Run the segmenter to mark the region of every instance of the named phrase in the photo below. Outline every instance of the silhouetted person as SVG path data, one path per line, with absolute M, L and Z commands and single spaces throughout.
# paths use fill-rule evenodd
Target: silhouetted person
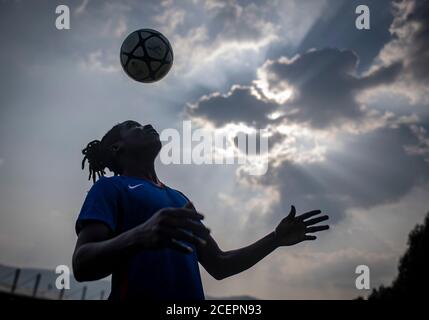
M 225 252 L 220 249 L 208 230 L 202 223 L 203 216 L 197 212 L 186 196 L 160 182 L 155 172 L 154 161 L 161 148 L 161 143 L 158 134 L 151 125 L 142 126 L 134 121 L 126 121 L 113 127 L 102 139 L 90 142 L 82 152 L 85 156 L 82 162 L 82 169 L 86 160 L 89 164 L 90 177 L 95 183 L 87 195 L 76 223 L 76 230 L 78 237 L 73 257 L 74 276 L 79 281 L 97 280 L 112 274 L 112 287 L 109 299 L 190 299 L 203 300 L 204 296 L 198 265 L 198 261 L 216 279 L 220 280 L 248 269 L 280 246 L 289 246 L 308 240 L 315 240 L 316 236 L 308 234 L 328 229 L 328 225 L 312 226 L 315 224 L 328 219 L 327 215 L 320 216 L 321 210 L 314 210 L 296 217 L 293 205 L 288 216 L 282 220 L 275 230 L 253 244 L 243 248 Z M 111 177 L 104 177 L 106 167 L 115 174 Z M 95 182 L 97 175 L 99 180 Z

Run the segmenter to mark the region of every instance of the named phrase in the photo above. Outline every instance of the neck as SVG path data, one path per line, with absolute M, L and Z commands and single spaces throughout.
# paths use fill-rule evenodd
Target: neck
M 127 166 L 124 170 L 122 175 L 127 176 L 141 178 L 146 179 L 156 184 L 161 184 L 161 183 L 158 178 L 156 173 L 154 164 L 155 163 L 152 162 L 148 163 L 141 163 L 138 165 L 134 165 Z

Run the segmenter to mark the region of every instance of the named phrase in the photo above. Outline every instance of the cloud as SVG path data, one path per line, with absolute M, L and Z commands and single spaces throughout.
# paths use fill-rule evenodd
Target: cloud
M 76 11 L 74 11 L 77 16 L 82 14 L 86 12 L 86 8 L 89 2 L 89 0 L 83 0 L 81 4 L 74 10 Z
M 107 54 L 104 50 L 99 49 L 93 52 L 89 53 L 85 60 L 81 62 L 81 66 L 86 70 L 94 71 L 103 72 L 107 73 L 116 72 L 120 70 L 118 63 L 115 63 L 118 57 Z
M 429 15 L 429 2 L 422 0 L 401 0 L 393 2 L 394 14 L 394 19 L 390 29 L 393 38 L 383 47 L 378 56 L 376 66 L 382 65 L 385 66 L 400 62 L 403 67 L 400 74 L 400 80 L 393 89 L 410 98 L 412 102 L 416 103 L 422 101 L 427 104 L 429 100 L 429 65 L 427 61 L 429 60 L 429 21 L 427 18 Z
M 283 57 L 265 62 L 258 70 L 257 79 L 247 86 L 234 85 L 226 95 L 216 92 L 204 96 L 186 107 L 186 113 L 191 118 L 216 127 L 223 127 L 233 123 L 242 123 L 253 128 L 269 128 L 276 140 L 270 149 L 270 167 L 267 175 L 260 177 L 248 177 L 244 168 L 238 168 L 239 179 L 247 186 L 254 184 L 275 188 L 280 195 L 279 201 L 272 206 L 272 215 L 276 220 L 292 202 L 305 210 L 321 208 L 331 214 L 334 222 L 341 220 L 351 208 L 366 208 L 393 201 L 407 193 L 412 187 L 429 178 L 423 158 L 427 148 L 425 132 L 417 128 L 420 118 L 414 114 L 397 115 L 393 112 L 373 109 L 362 93 L 394 84 L 402 67 L 401 62 L 393 62 L 388 65 L 380 65 L 361 75 L 357 72 L 358 58 L 354 51 L 331 48 L 312 50 L 292 58 Z M 410 169 L 398 172 L 399 166 Z
M 418 126 L 420 125 L 413 124 L 410 128 L 415 135 L 417 139 L 417 144 L 413 145 L 407 145 L 404 147 L 407 152 L 411 155 L 417 155 L 424 156 L 426 162 L 429 162 L 429 137 L 427 131 L 423 126 Z
M 338 24 L 330 25 L 318 35 L 313 33 L 319 26 L 313 22 L 327 19 L 319 8 L 331 9 L 332 1 L 146 1 L 144 6 L 135 0 L 120 2 L 78 1 L 73 9 L 86 5 L 81 14 L 75 13 L 71 31 L 59 32 L 52 23 L 53 7 L 45 2 L 5 2 L 1 12 L 0 29 L 5 49 L 0 55 L 4 72 L 0 131 L 8 158 L 16 160 L 1 167 L 2 239 L 9 239 L 8 246 L 1 248 L 5 261 L 20 264 L 47 266 L 70 260 L 75 236 L 72 230 L 77 208 L 89 187 L 79 167 L 81 147 L 94 137 L 100 137 L 119 118 L 139 118 L 167 128 L 181 120 L 179 108 L 187 101 L 193 102 L 185 109 L 190 117 L 218 127 L 230 122 L 268 128 L 271 132 L 270 167 L 267 176 L 252 179 L 234 166 L 159 166 L 160 176 L 172 186 L 186 193 L 206 215 L 208 224 L 224 250 L 244 246 L 269 233 L 293 202 L 301 212 L 319 207 L 329 213 L 334 224 L 331 231 L 320 237 L 319 241 L 277 251 L 250 270 L 222 282 L 205 279 L 205 288 L 214 288 L 213 295 L 246 293 L 267 298 L 355 297 L 355 290 L 344 296 L 356 263 L 375 264 L 375 275 L 389 276 L 395 254 L 389 248 L 397 248 L 410 225 L 417 221 L 415 213 L 426 206 L 427 185 L 421 188 L 419 208 L 414 198 L 400 197 L 427 180 L 427 123 L 420 122 L 421 114 L 409 115 L 408 101 L 382 92 L 381 88 L 393 87 L 408 74 L 410 87 L 417 84 L 409 48 L 413 43 L 404 36 L 391 53 L 394 59 L 381 61 L 365 75 L 361 73 L 385 41 L 368 44 L 369 38 L 378 41 L 376 25 L 370 32 L 349 33 Z M 175 51 L 175 66 L 166 80 L 146 87 L 125 78 L 125 74 L 111 72 L 120 67 L 117 53 L 125 33 L 142 27 L 142 23 L 164 32 L 171 41 Z M 282 48 L 265 65 L 267 52 L 277 45 Z M 322 109 L 310 98 L 312 88 L 324 104 Z M 52 208 L 61 208 L 67 217 L 51 215 Z M 46 234 L 46 225 L 56 224 L 56 234 Z M 359 68 L 363 51 L 369 51 L 364 68 Z M 396 69 L 404 60 L 405 70 L 395 79 Z M 335 27 L 346 40 L 338 42 L 337 32 L 325 33 Z M 327 36 L 330 46 L 349 49 L 322 49 Z M 363 93 L 375 89 L 377 94 L 369 100 Z M 305 36 L 305 48 L 296 55 L 296 51 Z M 392 108 L 386 96 L 394 102 L 401 114 Z M 67 186 L 67 190 L 51 187 L 62 183 Z M 423 91 L 410 90 L 418 99 Z M 364 219 L 367 223 L 361 226 L 355 220 Z M 353 19 L 343 18 L 354 28 Z M 396 237 L 386 246 L 385 238 Z M 424 40 L 410 33 L 409 38 Z M 340 9 L 335 17 L 344 15 Z M 322 72 L 313 74 L 314 67 Z M 262 74 L 255 74 L 259 66 Z M 332 98 L 336 92 L 340 100 Z M 353 44 L 359 42 L 358 50 Z
M 280 195 L 280 201 L 277 208 L 273 208 L 273 218 L 277 220 L 292 203 L 302 210 L 310 210 L 318 207 L 329 213 L 334 221 L 341 219 L 350 208 L 369 208 L 373 206 L 394 201 L 408 192 L 415 186 L 427 182 L 429 178 L 429 171 L 426 163 L 422 157 L 417 155 L 411 156 L 403 149 L 405 145 L 415 144 L 417 139 L 409 127 L 404 125 L 397 128 L 382 128 L 360 135 L 351 134 L 341 136 L 341 145 L 336 148 L 331 148 L 324 156 L 324 161 L 309 163 L 294 163 L 286 160 L 276 167 L 270 167 L 268 174 L 253 182 L 269 186 L 277 185 Z
M 313 288 L 317 286 L 326 288 L 328 292 L 321 294 L 319 291 L 318 296 L 309 297 L 314 299 L 329 299 L 332 294 L 330 290 L 334 291 L 334 297 L 341 291 L 350 298 L 355 298 L 363 293 L 358 291 L 355 286 L 355 280 L 357 276 L 355 270 L 358 265 L 366 265 L 370 267 L 371 275 L 371 286 L 391 276 L 396 257 L 392 252 L 369 252 L 351 248 L 335 250 L 328 253 L 322 252 L 314 252 L 309 250 L 291 255 L 284 259 L 283 268 L 280 272 L 287 278 L 285 285 L 289 290 L 296 288 L 301 290 Z
M 359 57 L 353 51 L 331 48 L 307 51 L 290 59 L 284 56 L 274 60 L 268 60 L 258 69 L 257 77 L 249 86 L 234 85 L 226 95 L 217 92 L 201 97 L 196 103 L 188 105 L 186 111 L 189 117 L 219 127 L 232 123 L 241 123 L 258 128 L 269 128 L 276 133 L 276 148 L 271 149 L 272 162 L 268 174 L 262 177 L 247 177 L 242 170 L 238 176 L 251 184 L 275 187 L 280 195 L 278 203 L 273 203 L 273 214 L 277 219 L 292 202 L 306 209 L 322 207 L 333 215 L 334 221 L 342 218 L 350 208 L 357 207 L 365 208 L 393 201 L 407 193 L 413 186 L 429 179 L 422 155 L 427 157 L 427 137 L 425 129 L 418 125 L 419 117 L 415 115 L 397 115 L 391 111 L 379 112 L 369 106 L 362 93 L 395 84 L 401 71 L 421 62 L 407 53 L 408 60 L 390 59 L 388 63 L 376 64 L 365 74 L 358 74 Z M 391 29 L 394 34 L 404 35 L 403 26 L 417 20 L 421 26 L 424 22 L 419 15 L 411 17 L 403 13 L 411 8 L 402 3 L 396 13 Z M 418 34 L 413 35 L 417 42 L 425 40 Z M 418 50 L 425 50 L 426 44 L 417 44 Z M 410 168 L 397 173 L 398 167 Z M 280 132 L 282 127 L 287 127 L 286 132 Z M 387 43 L 385 48 L 391 47 L 393 43 Z M 310 134 L 306 135 L 304 130 L 309 130 Z M 409 4 L 415 1 L 403 1 Z M 298 157 L 305 154 L 310 157 Z M 302 128 L 295 128 L 294 123 Z M 396 48 L 395 53 L 402 52 Z
M 400 69 L 400 64 L 396 63 L 387 67 L 381 67 L 363 76 L 358 76 L 356 69 L 359 58 L 352 51 L 330 48 L 319 50 L 312 50 L 291 59 L 282 57 L 274 61 L 267 60 L 258 70 L 258 78 L 253 81 L 253 85 L 245 87 L 235 86 L 225 95 L 215 93 L 203 97 L 186 109 L 191 117 L 203 118 L 217 126 L 221 126 L 233 122 L 243 122 L 252 126 L 265 127 L 269 124 L 278 123 L 281 119 L 286 118 L 290 121 L 305 123 L 316 129 L 321 129 L 333 126 L 339 127 L 349 122 L 364 122 L 367 118 L 371 118 L 371 114 L 356 98 L 357 94 L 365 90 L 393 82 Z M 275 111 L 284 117 L 274 119 L 270 117 Z
M 214 93 L 210 95 L 201 97 L 196 104 L 188 106 L 187 111 L 190 117 L 200 117 L 213 124 L 217 127 L 221 127 L 226 124 L 231 123 L 238 123 L 243 122 L 258 128 L 265 127 L 269 120 L 268 115 L 276 110 L 278 106 L 273 102 L 260 98 L 254 88 L 246 86 L 233 86 L 227 94 L 223 95 L 219 93 Z
M 127 21 L 123 15 L 113 18 L 109 18 L 104 25 L 101 30 L 101 34 L 105 37 L 112 37 L 120 38 L 124 36 L 128 29 L 127 25 Z
M 392 82 L 400 69 L 398 64 L 379 69 L 368 75 L 361 77 L 356 75 L 358 57 L 352 51 L 330 48 L 319 50 L 313 50 L 290 59 L 283 57 L 275 61 L 267 61 L 259 70 L 259 78 L 256 82 L 265 84 L 265 92 L 283 92 L 287 87 L 291 92 L 291 97 L 281 106 L 283 110 L 296 109 L 296 112 L 287 118 L 307 123 L 316 128 L 323 128 L 333 125 L 338 125 L 347 120 L 358 121 L 363 119 L 366 113 L 355 97 L 358 92 L 365 89 Z
M 171 41 L 175 55 L 175 72 L 180 75 L 180 80 L 187 82 L 198 82 L 200 86 L 218 88 L 223 86 L 234 78 L 244 78 L 243 74 L 254 74 L 255 69 L 264 59 L 265 53 L 271 45 L 279 41 L 285 44 L 297 43 L 301 35 L 305 33 L 310 27 L 312 17 L 318 15 L 319 4 L 300 1 L 243 1 L 239 0 L 219 1 L 208 0 L 195 3 L 184 3 L 169 1 L 162 2 L 162 10 L 153 16 L 154 23 Z M 305 17 L 297 18 L 296 13 L 306 12 Z M 295 32 L 289 32 L 292 28 Z
M 258 40 L 270 38 L 270 35 L 276 34 L 278 28 L 274 22 L 277 16 L 273 6 L 267 1 L 248 2 L 236 1 L 214 1 L 206 1 L 205 7 L 209 17 L 208 29 L 213 37 L 221 37 L 224 39 L 234 39 L 234 41 L 239 41 Z
M 392 0 L 367 0 L 364 2 L 357 0 L 340 1 L 332 0 L 327 0 L 323 10 L 300 43 L 298 48 L 293 53 L 305 52 L 312 48 L 324 48 L 328 47 L 345 48 L 352 50 L 359 56 L 359 63 L 358 67 L 359 71 L 367 70 L 372 64 L 374 59 L 382 48 L 386 42 L 390 40 L 391 36 L 389 29 L 393 19 L 393 15 L 390 9 Z M 362 4 L 367 5 L 370 9 L 370 20 L 371 28 L 370 32 L 365 32 L 356 28 L 355 23 L 357 15 L 355 12 L 356 7 Z
M 394 7 L 395 17 L 390 29 L 394 39 L 384 46 L 380 54 L 380 59 L 386 64 L 401 60 L 404 67 L 403 71 L 416 80 L 427 82 L 429 79 L 429 65 L 427 62 L 429 58 L 429 22 L 427 18 L 429 15 L 429 3 L 424 0 L 403 0 L 394 2 Z
M 371 270 L 371 288 L 390 283 L 397 272 L 396 268 L 398 259 L 406 247 L 407 235 L 417 222 L 424 218 L 427 207 L 427 185 L 415 188 L 393 203 L 377 206 L 370 209 L 354 209 L 342 220 L 332 226 L 331 230 L 320 236 L 317 241 L 279 249 L 252 268 L 241 274 L 218 283 L 205 276 L 205 289 L 209 292 L 220 292 L 237 293 L 244 288 L 245 292 L 260 298 L 269 299 L 352 299 L 370 293 L 357 290 L 355 286 L 355 269 L 357 265 L 366 264 Z M 238 243 L 248 244 L 269 232 L 278 221 L 273 221 L 268 225 L 264 224 L 267 211 L 260 215 L 256 212 L 248 217 L 242 213 L 249 208 L 243 207 L 247 202 L 243 199 L 228 204 L 224 219 L 238 219 L 246 223 L 225 224 L 221 227 L 223 239 L 228 239 L 230 244 L 221 248 L 236 247 Z

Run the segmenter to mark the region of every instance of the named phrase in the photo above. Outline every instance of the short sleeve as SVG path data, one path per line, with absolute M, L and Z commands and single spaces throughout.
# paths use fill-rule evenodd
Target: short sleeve
M 118 188 L 110 178 L 101 177 L 91 188 L 87 194 L 76 222 L 75 228 L 76 234 L 79 234 L 85 222 L 85 221 L 94 220 L 104 222 L 113 232 L 116 230 L 118 217 L 119 203 L 119 192 Z

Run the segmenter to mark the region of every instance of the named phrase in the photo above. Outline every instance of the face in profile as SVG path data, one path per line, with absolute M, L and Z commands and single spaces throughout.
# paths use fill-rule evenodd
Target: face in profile
M 123 145 L 124 150 L 129 152 L 131 154 L 137 155 L 141 158 L 142 157 L 149 160 L 153 160 L 157 155 L 161 148 L 161 143 L 159 135 L 157 131 L 150 124 L 142 126 L 139 122 L 129 120 L 122 123 L 121 124 L 120 132 L 121 134 Z

